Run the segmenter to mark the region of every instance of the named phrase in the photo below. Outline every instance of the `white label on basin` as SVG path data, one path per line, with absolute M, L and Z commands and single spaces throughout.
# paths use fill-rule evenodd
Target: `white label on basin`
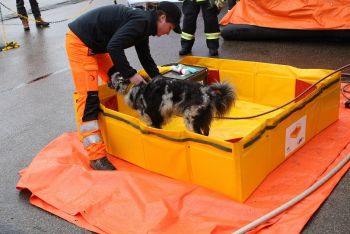
M 305 142 L 306 126 L 306 116 L 304 116 L 298 120 L 288 127 L 286 130 L 285 155 L 285 157 L 289 156 L 291 153 Z

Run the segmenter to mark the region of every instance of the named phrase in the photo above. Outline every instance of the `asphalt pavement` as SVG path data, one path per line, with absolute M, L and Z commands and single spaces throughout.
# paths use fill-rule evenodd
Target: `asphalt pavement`
M 26 191 L 20 193 L 15 187 L 19 177 L 18 172 L 29 164 L 38 152 L 51 141 L 65 132 L 75 131 L 75 124 L 72 94 L 74 89 L 64 47 L 64 40 L 67 29 L 67 24 L 71 19 L 85 11 L 102 5 L 113 4 L 113 0 L 100 0 L 90 1 L 39 0 L 43 18 L 48 21 L 55 22 L 47 29 L 36 29 L 34 21 L 30 21 L 31 31 L 24 32 L 18 18 L 14 18 L 14 12 L 1 6 L 1 10 L 4 20 L 1 29 L 0 44 L 13 41 L 18 43 L 21 47 L 0 53 L 0 121 L 1 125 L 0 138 L 0 179 L 1 183 L 0 204 L 0 233 L 91 233 L 28 203 L 30 194 Z M 289 65 L 301 68 L 316 68 L 335 69 L 350 63 L 350 43 L 342 41 L 326 41 L 322 40 L 314 41 L 226 41 L 220 39 L 220 58 L 254 61 Z M 305 227 L 302 233 L 350 233 L 350 173 L 347 172 L 330 196 L 322 205 Z M 180 39 L 179 35 L 171 33 L 169 37 L 159 38 L 151 37 L 150 42 L 152 54 L 157 64 L 164 64 L 174 62 L 179 59 Z M 197 23 L 196 41 L 193 50 L 193 55 L 208 56 L 208 51 L 205 45 L 201 15 Z M 132 47 L 126 51 L 130 64 L 137 69 L 141 68 L 135 52 Z M 0 0 L 5 5 L 15 11 L 15 0 Z M 28 0 L 25 5 L 30 9 Z M 117 1 L 122 4 L 126 1 Z

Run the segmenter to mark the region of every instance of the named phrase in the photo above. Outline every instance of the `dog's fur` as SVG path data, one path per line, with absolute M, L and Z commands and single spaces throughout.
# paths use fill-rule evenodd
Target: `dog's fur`
M 123 79 L 118 73 L 114 73 L 111 77 L 110 87 L 114 89 L 125 96 L 125 100 L 127 104 L 138 112 L 147 125 L 157 128 L 161 128 L 164 124 L 168 122 L 172 115 L 180 115 L 184 117 L 185 126 L 191 131 L 205 135 L 209 135 L 210 125 L 214 116 L 223 116 L 231 107 L 235 100 L 235 93 L 232 86 L 227 83 L 215 83 L 209 86 L 203 85 L 197 82 L 160 77 L 153 79 L 146 84 L 138 85 L 128 89 L 130 82 L 128 79 Z

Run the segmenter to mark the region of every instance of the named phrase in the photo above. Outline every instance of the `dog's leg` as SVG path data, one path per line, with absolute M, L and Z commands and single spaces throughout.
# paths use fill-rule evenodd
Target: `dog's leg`
M 164 118 L 162 116 L 159 112 L 154 112 L 152 113 L 146 113 L 149 117 L 151 123 L 149 124 L 153 127 L 156 128 L 161 129 L 162 126 L 164 122 Z
M 158 122 L 152 122 L 152 123 L 151 127 L 161 129 L 162 124 Z
M 196 116 L 192 117 L 192 122 L 191 120 L 192 127 L 194 132 L 207 136 L 209 135 L 211 120 L 212 122 L 212 113 L 209 107 L 207 108 L 203 108 L 199 109 Z
M 188 116 L 184 115 L 184 120 L 186 128 L 189 130 L 199 134 L 203 134 L 201 129 L 201 125 L 200 125 L 198 120 L 196 120 L 196 117 L 198 117 L 198 116 L 192 117 L 194 116 Z
M 210 129 L 209 125 L 205 126 L 202 126 L 203 135 L 208 136 L 209 134 Z
M 209 135 L 209 132 L 210 128 L 208 123 L 206 122 L 208 121 L 202 122 L 200 120 L 196 119 L 193 121 L 193 131 L 199 134 L 201 134 L 207 136 Z
M 200 134 L 204 135 L 203 134 L 201 128 L 198 124 L 193 124 L 193 128 L 192 126 L 194 132 Z

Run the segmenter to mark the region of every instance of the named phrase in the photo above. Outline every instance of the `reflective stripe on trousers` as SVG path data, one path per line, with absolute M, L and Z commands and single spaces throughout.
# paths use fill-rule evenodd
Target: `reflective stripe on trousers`
M 80 130 L 79 130 L 81 134 L 88 133 L 86 132 L 96 131 L 100 129 L 99 126 L 98 121 L 91 121 L 87 122 L 83 122 L 80 126 Z
M 183 31 L 182 30 L 181 38 L 187 40 L 192 40 L 196 37 L 194 35 L 187 33 Z
M 214 39 L 219 39 L 221 34 L 220 32 L 217 32 L 213 33 L 205 33 L 206 38 L 207 40 Z
M 100 134 L 91 134 L 93 135 L 89 135 L 83 138 L 83 144 L 85 148 L 89 147 L 92 143 L 93 144 L 97 143 L 102 142 L 102 138 L 101 138 Z

